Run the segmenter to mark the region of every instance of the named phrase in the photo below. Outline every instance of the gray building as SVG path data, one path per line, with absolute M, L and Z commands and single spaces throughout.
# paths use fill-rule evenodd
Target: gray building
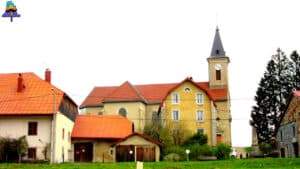
M 300 133 L 300 91 L 293 91 L 293 92 L 289 100 L 288 107 L 282 119 L 281 118 L 280 126 L 278 130 L 277 135 L 278 151 L 280 152 L 280 156 L 283 157 L 299 157 L 300 151 L 299 153 Z
M 281 126 L 278 131 L 277 136 L 278 147 L 280 152 L 281 157 L 298 157 L 299 155 L 299 148 L 298 137 L 298 133 L 297 131 L 298 127 L 296 122 L 291 122 Z

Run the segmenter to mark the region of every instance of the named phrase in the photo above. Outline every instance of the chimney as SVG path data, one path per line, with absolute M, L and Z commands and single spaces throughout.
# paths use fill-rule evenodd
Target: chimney
M 23 79 L 22 75 L 20 72 L 18 76 L 17 88 L 17 92 L 22 92 L 24 88 Z
M 45 81 L 49 83 L 51 83 L 51 72 L 49 68 L 48 67 L 45 71 Z

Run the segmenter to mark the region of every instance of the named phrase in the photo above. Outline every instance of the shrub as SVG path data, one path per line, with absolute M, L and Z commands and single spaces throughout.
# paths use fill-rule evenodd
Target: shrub
M 164 157 L 164 161 L 179 161 L 180 160 L 180 156 L 178 154 L 174 153 L 171 153 L 169 154 Z
M 197 144 L 202 145 L 207 144 L 207 135 L 201 133 L 197 133 L 195 134 L 191 137 L 185 141 L 184 145 L 190 145 Z
M 175 154 L 179 155 L 180 159 L 183 159 L 181 160 L 185 159 L 185 148 L 184 148 L 180 146 L 171 146 L 169 147 L 168 147 L 164 149 L 164 154 L 167 155 L 171 154 Z
M 267 143 L 260 143 L 259 146 L 260 151 L 264 154 L 269 154 L 272 152 L 272 148 L 273 149 L 271 144 Z
M 213 154 L 211 147 L 206 144 L 204 145 L 203 145 L 196 144 L 192 145 L 186 148 L 190 149 L 190 156 L 189 154 L 190 159 L 195 160 L 199 159 L 199 157 L 204 156 L 212 156 Z
M 229 159 L 230 158 L 230 154 L 232 150 L 231 148 L 232 147 L 223 143 L 219 144 L 213 149 L 214 154 L 217 158 L 217 159 L 221 160 L 225 159 Z
M 23 136 L 17 139 L 5 138 L 0 137 L 0 161 L 13 162 L 17 162 L 17 161 L 21 162 L 22 158 L 25 154 L 27 152 L 28 144 L 25 136 Z

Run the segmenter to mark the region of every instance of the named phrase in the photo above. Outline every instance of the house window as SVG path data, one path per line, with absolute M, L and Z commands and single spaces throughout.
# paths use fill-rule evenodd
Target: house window
M 63 127 L 62 132 L 62 140 L 64 140 L 65 130 Z
M 124 116 L 122 117 L 127 117 L 127 110 L 124 108 L 120 108 L 119 111 L 119 115 Z
M 28 159 L 32 159 L 35 160 L 36 158 L 36 148 L 28 148 Z
M 178 104 L 179 102 L 179 98 L 180 100 L 179 95 L 178 93 L 173 93 L 172 96 L 172 103 L 174 104 Z
M 199 111 L 199 109 L 196 113 L 196 121 L 199 122 L 203 122 L 204 119 L 204 115 L 203 111 Z
M 28 125 L 28 135 L 37 135 L 37 131 L 38 123 L 36 122 L 29 122 Z
M 178 121 L 179 119 L 179 111 L 177 110 L 173 110 L 172 114 L 172 118 L 174 121 Z
M 202 128 L 198 128 L 197 131 L 198 134 L 204 134 L 204 129 Z
M 203 99 L 204 101 L 203 97 L 203 94 L 201 93 L 197 93 L 196 96 L 196 103 L 199 104 L 203 104 Z
M 297 136 L 296 135 L 296 130 L 295 126 L 292 127 L 293 133 L 293 137 Z
M 221 70 L 216 70 L 216 80 L 221 80 Z

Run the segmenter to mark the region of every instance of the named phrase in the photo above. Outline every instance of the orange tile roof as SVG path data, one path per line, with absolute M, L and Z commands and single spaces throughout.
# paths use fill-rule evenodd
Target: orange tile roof
M 159 146 L 163 146 L 163 145 L 160 141 L 156 140 L 155 140 L 149 136 L 141 133 L 135 132 L 131 134 L 126 137 L 123 138 L 114 143 L 113 146 L 117 145 L 118 144 L 125 141 L 130 138 L 134 136 L 137 136 L 142 138 Z
M 19 73 L 11 73 L 9 74 L 0 74 L 0 115 L 47 115 L 52 114 L 57 111 L 62 100 L 64 95 L 64 92 L 47 82 L 41 79 L 33 73 L 21 73 L 23 80 L 24 87 L 22 92 L 17 92 L 17 88 Z M 55 95 L 55 109 L 54 106 L 54 100 L 52 88 L 54 89 Z
M 227 88 L 217 89 L 213 89 L 209 88 L 209 82 L 194 82 L 189 77 L 183 81 L 179 83 L 152 84 L 140 85 L 132 85 L 128 82 L 126 82 L 120 86 L 100 87 L 95 87 L 86 98 L 81 105 L 80 108 L 89 107 L 101 106 L 107 97 L 115 101 L 135 101 L 140 99 L 145 100 L 148 104 L 155 103 L 159 104 L 162 103 L 167 94 L 179 85 L 187 80 L 193 83 L 202 90 L 204 90 L 213 101 L 227 100 L 228 90 Z
M 131 134 L 132 134 L 132 124 L 127 118 L 117 115 L 80 115 L 76 118 L 72 133 L 72 139 L 120 139 L 126 137 Z

